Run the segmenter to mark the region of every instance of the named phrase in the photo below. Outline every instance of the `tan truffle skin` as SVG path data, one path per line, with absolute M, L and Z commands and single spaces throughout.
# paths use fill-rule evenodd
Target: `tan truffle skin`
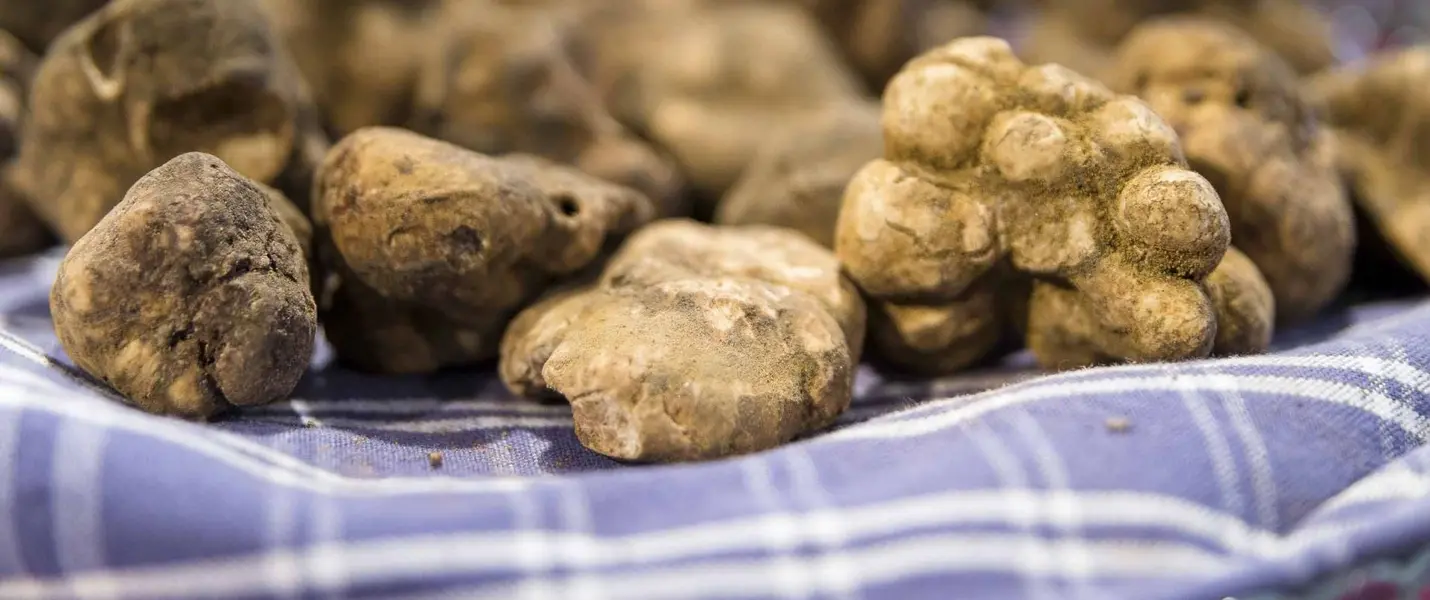
M 1118 44 L 1141 22 L 1163 16 L 1179 15 L 1204 17 L 1235 26 L 1275 52 L 1302 74 L 1314 73 L 1330 66 L 1335 59 L 1330 23 L 1315 9 L 1298 0 L 1042 0 L 1043 7 L 1033 18 L 1021 55 L 1032 62 L 1055 62 L 1087 75 L 1099 78 L 1111 76 Z
M 502 326 L 517 310 L 560 279 L 571 276 L 597 259 L 610 242 L 650 220 L 655 210 L 644 195 L 539 158 L 516 155 L 495 159 L 400 129 L 366 127 L 338 142 L 321 168 L 315 184 L 315 208 L 321 259 L 338 281 L 332 303 L 324 302 L 329 335 L 341 356 L 357 366 L 379 372 L 425 372 L 494 357 Z
M 14 172 L 15 183 L 41 218 L 67 241 L 77 240 L 122 198 L 125 189 L 142 175 L 183 152 L 202 151 L 216 155 L 246 177 L 262 182 L 275 182 L 293 155 L 300 88 L 295 74 L 253 0 L 116 0 L 72 27 L 52 45 L 35 78 L 20 156 Z
M 909 60 L 921 52 L 956 38 L 984 34 L 988 28 L 988 17 L 982 11 L 993 2 L 970 2 L 962 0 L 795 0 L 812 11 L 839 45 L 846 59 L 858 69 L 871 90 L 881 90 L 890 78 Z
M 792 231 L 760 227 L 718 229 L 683 221 L 667 221 L 650 226 L 633 236 L 607 267 L 599 285 L 560 293 L 524 311 L 511 326 L 503 340 L 501 375 L 513 392 L 533 396 L 556 392 L 572 402 L 578 439 L 591 450 L 619 459 L 662 462 L 710 459 L 767 449 L 828 425 L 848 406 L 864 318 L 864 306 L 852 285 L 841 277 L 833 255 Z
M 1220 265 L 1207 279 L 1206 284 L 1218 317 L 1218 326 L 1213 353 L 1218 356 L 1246 355 L 1263 353 L 1269 348 L 1276 318 L 1276 302 L 1271 288 L 1254 263 L 1236 248 L 1229 248 Z
M 757 153 L 741 177 L 721 201 L 715 215 L 715 222 L 728 225 L 766 224 L 787 227 L 797 230 L 824 246 L 831 247 L 845 187 L 862 166 L 882 155 L 883 143 L 879 107 L 873 103 L 866 105 L 851 105 L 849 110 L 831 112 L 826 118 L 815 119 L 774 135 Z
M 59 339 L 71 359 L 83 370 L 102 379 L 147 412 L 202 419 L 234 406 L 251 406 L 279 400 L 289 394 L 309 364 L 317 326 L 315 308 L 299 243 L 261 189 L 213 156 L 188 152 L 139 179 L 116 208 L 72 247 L 61 264 L 51 295 L 51 310 Z
M 1430 45 L 1375 56 L 1366 64 L 1327 72 L 1307 82 L 1307 92 L 1318 103 L 1326 122 L 1336 137 L 1339 163 L 1349 180 L 1354 199 L 1401 258 L 1423 278 L 1430 282 L 1430 90 Z
M 613 116 L 674 156 L 690 183 L 712 206 L 697 206 L 697 214 L 709 214 L 715 201 L 734 183 L 761 145 L 774 133 L 850 102 L 862 102 L 863 87 L 810 15 L 800 8 L 786 3 L 738 2 L 678 2 L 670 0 L 633 1 L 616 3 L 589 3 L 573 17 L 580 24 L 577 56 L 589 65 L 587 78 L 596 85 Z
M 37 60 L 19 41 L 5 32 L 0 30 L 0 160 L 8 164 L 16 149 L 20 124 L 23 117 L 27 89 Z M 25 254 L 42 248 L 51 241 L 47 230 L 19 196 L 10 187 L 7 175 L 0 175 L 0 258 Z
M 36 53 L 43 53 L 50 43 L 68 27 L 103 6 L 108 0 L 0 0 L 0 28 L 13 34 Z
M 1234 242 L 1255 263 L 1271 287 L 1277 302 L 1277 315 L 1285 322 L 1304 321 L 1332 301 L 1349 280 L 1355 244 L 1354 216 L 1335 166 L 1330 136 L 1323 131 L 1300 92 L 1297 76 L 1283 61 L 1241 31 L 1217 21 L 1185 17 L 1151 21 L 1138 27 L 1121 46 L 1112 79 L 1115 90 L 1139 95 L 1177 132 L 1190 166 L 1213 182 L 1228 212 Z
M 900 361 L 910 351 L 936 358 L 959 353 L 965 360 L 932 361 L 939 371 L 953 370 L 984 356 L 1010 316 L 977 308 L 981 305 L 1021 306 L 1031 278 L 1027 322 L 1029 346 L 1044 365 L 1067 368 L 1109 360 L 1148 361 L 1201 357 L 1211 351 L 1217 320 L 1201 281 L 1219 264 L 1229 242 L 1228 218 L 1210 182 L 1186 168 L 1175 133 L 1138 99 L 1113 94 L 1103 86 L 1056 65 L 1029 67 L 1016 60 L 1006 42 L 993 38 L 963 38 L 916 58 L 891 82 L 884 95 L 885 158 L 868 163 L 848 186 L 836 233 L 836 251 L 852 279 L 894 320 L 934 318 L 934 324 L 885 324 L 895 332 L 873 332 L 877 351 L 896 366 L 927 372 L 929 361 Z M 969 321 L 937 326 L 938 308 Z M 942 332 L 914 340 L 898 332 L 931 328 Z M 928 346 L 929 339 L 943 343 L 943 349 Z
M 443 43 L 431 45 L 421 65 L 410 129 L 486 154 L 530 153 L 577 167 L 594 176 L 638 190 L 654 200 L 661 216 L 683 216 L 690 210 L 683 181 L 673 161 L 635 137 L 608 113 L 598 92 L 572 62 L 570 32 L 548 10 L 504 7 L 494 3 L 459 0 L 447 3 L 433 32 Z

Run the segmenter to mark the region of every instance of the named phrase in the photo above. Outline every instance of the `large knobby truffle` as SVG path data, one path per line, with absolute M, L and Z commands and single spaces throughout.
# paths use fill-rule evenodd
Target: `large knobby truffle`
M 716 222 L 723 224 L 769 224 L 795 229 L 827 247 L 831 247 L 845 187 L 862 166 L 882 155 L 883 143 L 879 109 L 876 104 L 852 105 L 849 110 L 837 111 L 776 134 L 758 151 L 741 177 L 721 201 L 715 216 Z
M 15 183 L 34 209 L 66 242 L 78 239 L 122 198 L 126 189 L 141 176 L 181 153 L 199 151 L 214 154 L 245 176 L 264 183 L 275 183 L 294 158 L 303 90 L 292 67 L 253 0 L 116 0 L 72 27 L 55 41 L 41 64 L 32 88 L 21 153 L 14 172 Z
M 420 70 L 411 129 L 486 154 L 527 153 L 575 166 L 600 178 L 636 189 L 654 200 L 662 216 L 679 216 L 689 211 L 683 181 L 674 163 L 626 130 L 606 109 L 597 90 L 585 78 L 572 58 L 570 29 L 544 9 L 505 7 L 490 2 L 464 1 L 449 3 L 433 33 L 443 41 L 431 45 Z
M 864 329 L 864 307 L 853 285 L 842 277 L 833 254 L 792 231 L 762 226 L 716 228 L 687 221 L 664 221 L 636 233 L 607 266 L 598 284 L 559 293 L 524 311 L 509 328 L 502 345 L 501 376 L 511 390 L 526 395 L 561 394 L 572 403 L 579 441 L 594 451 L 620 459 L 647 461 L 701 460 L 766 449 L 830 424 L 848 405 Z
M 282 399 L 292 390 L 310 362 L 317 326 L 315 308 L 300 242 L 274 208 L 270 194 L 211 155 L 190 152 L 172 160 L 139 179 L 118 206 L 74 244 L 60 266 L 50 300 L 56 332 L 67 354 L 79 367 L 110 385 L 145 411 L 201 419 L 234 406 L 252 406 Z
M 1213 183 L 1229 215 L 1234 243 L 1255 263 L 1275 294 L 1278 316 L 1288 322 L 1309 317 L 1333 300 L 1349 279 L 1355 243 L 1353 213 L 1337 172 L 1331 136 L 1322 130 L 1302 96 L 1295 73 L 1279 58 L 1241 31 L 1218 21 L 1183 17 L 1149 22 L 1136 29 L 1121 46 L 1112 79 L 1115 89 L 1139 95 L 1177 132 L 1190 166 Z
M 867 164 L 848 186 L 836 234 L 836 251 L 851 277 L 877 303 L 880 315 L 872 330 L 875 348 L 897 367 L 924 372 L 947 372 L 985 357 L 1014 323 L 1025 326 L 1028 344 L 1043 365 L 1062 368 L 1112 361 L 1176 360 L 1208 355 L 1212 348 L 1217 318 L 1202 281 L 1220 262 L 1230 240 L 1226 213 L 1211 183 L 1186 167 L 1175 133 L 1139 99 L 1114 94 L 1101 85 L 1056 65 L 1029 67 L 1016 60 L 1006 42 L 993 38 L 963 38 L 914 59 L 890 84 L 884 95 L 885 158 Z
M 1318 76 L 1307 84 L 1308 92 L 1322 108 L 1325 121 L 1333 129 L 1337 142 L 1339 163 L 1349 179 L 1354 199 L 1396 253 L 1423 278 L 1430 282 L 1430 47 L 1419 47 L 1376 56 L 1365 65 L 1347 67 Z
M 324 319 L 339 356 L 364 369 L 388 372 L 420 372 L 479 361 L 494 356 L 502 324 L 554 282 L 577 273 L 602 255 L 613 240 L 649 221 L 654 213 L 650 200 L 641 194 L 539 158 L 521 155 L 493 158 L 400 129 L 367 127 L 347 136 L 334 147 L 319 172 L 315 187 L 318 255 L 336 282 L 325 286 Z
M 673 155 L 692 185 L 709 201 L 717 200 L 738 178 L 755 153 L 772 134 L 845 103 L 862 101 L 862 86 L 811 16 L 798 6 L 780 3 L 637 1 L 607 4 L 595 3 L 580 17 L 579 55 L 590 65 L 588 73 L 614 116 Z M 713 207 L 704 205 L 698 213 L 705 214 Z

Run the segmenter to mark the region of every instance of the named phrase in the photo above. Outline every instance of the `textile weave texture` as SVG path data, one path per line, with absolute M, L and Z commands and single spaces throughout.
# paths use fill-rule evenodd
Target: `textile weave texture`
M 1430 381 L 1430 304 L 1386 302 L 1342 308 L 1314 324 L 1282 335 L 1271 355 L 1176 364 L 1102 368 L 1049 376 L 1032 372 L 1023 356 L 989 370 L 940 381 L 896 381 L 861 370 L 853 407 L 836 428 L 774 451 L 711 463 L 671 466 L 620 465 L 582 449 L 573 435 L 569 408 L 513 399 L 487 370 L 420 378 L 376 378 L 343 371 L 323 351 L 291 401 L 237 413 L 209 425 L 140 414 L 68 366 L 47 320 L 47 290 L 59 256 L 53 254 L 0 266 L 0 598 L 325 598 L 329 597 L 536 598 L 1169 598 L 1415 598 L 1430 561 L 1415 555 L 1430 539 Z M 1393 595 L 1356 595 L 1382 583 Z

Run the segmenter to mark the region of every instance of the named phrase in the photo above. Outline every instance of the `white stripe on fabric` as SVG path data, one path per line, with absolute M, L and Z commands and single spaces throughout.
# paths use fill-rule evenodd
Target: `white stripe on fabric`
M 495 416 L 474 416 L 467 417 L 425 420 L 395 421 L 356 419 L 329 417 L 322 419 L 323 426 L 347 430 L 354 429 L 411 433 L 447 434 L 507 428 L 570 428 L 574 426 L 572 416 L 558 417 Z M 289 420 L 266 418 L 247 418 L 237 422 L 257 422 L 302 425 Z
M 1036 465 L 1055 501 L 1041 507 L 1046 513 L 1045 519 L 1056 532 L 1056 539 L 1060 542 L 1072 539 L 1081 539 L 1082 520 L 1078 504 L 1073 496 L 1068 493 L 1072 491 L 1070 477 L 1056 449 L 1048 440 L 1044 431 L 1031 416 L 1021 410 L 1012 410 L 1007 414 L 1007 418 L 1032 452 Z M 1085 553 L 1076 552 L 1080 547 L 1064 543 L 1052 544 L 1054 548 L 1069 552 L 1069 554 L 1055 556 L 1054 561 L 1071 565 L 1075 572 L 1093 573 L 1092 557 Z M 1077 597 L 1094 597 L 1086 587 L 1087 581 L 1071 576 L 1070 580 Z
M 292 534 L 297 530 L 298 518 L 296 512 L 298 491 L 278 486 L 266 486 L 262 494 L 262 506 L 265 516 L 265 527 L 264 544 L 271 549 L 283 548 L 298 543 Z M 287 560 L 276 554 L 269 554 L 267 560 L 259 566 L 257 573 L 268 585 L 265 593 L 276 598 L 289 599 L 301 597 L 303 580 L 300 564 L 295 561 Z
M 1319 507 L 1315 513 L 1324 514 L 1355 505 L 1394 500 L 1422 499 L 1430 496 L 1430 476 L 1417 472 L 1403 465 L 1395 464 L 1354 484 Z
M 17 471 L 22 420 L 25 412 L 23 408 L 12 409 L 0 409 L 0 573 L 25 574 L 26 570 L 20 545 L 18 532 L 15 527 L 19 520 L 16 492 L 19 488 Z
M 1099 378 L 1119 380 L 1130 379 L 1125 375 L 1174 373 L 1181 377 L 1200 377 L 1208 372 L 1223 372 L 1227 368 L 1250 367 L 1299 368 L 1358 373 L 1391 379 L 1422 394 L 1430 395 L 1430 373 L 1410 363 L 1369 356 L 1316 355 L 1294 356 L 1262 355 L 1219 359 L 1214 362 L 1197 362 L 1174 364 L 1158 363 L 1099 367 L 1048 376 L 971 396 L 967 396 L 922 403 L 916 407 L 885 418 L 889 420 L 911 418 L 968 404 L 971 399 L 1024 392 L 1031 389 L 1049 386 L 1064 386 L 1070 383 Z M 1231 377 L 1245 377 L 1244 375 L 1226 374 Z
M 810 443 L 831 443 L 853 439 L 893 439 L 915 437 L 938 432 L 1000 409 L 1046 400 L 1095 395 L 1141 392 L 1170 392 L 1178 390 L 1173 379 L 1187 379 L 1186 391 L 1225 391 L 1233 389 L 1249 393 L 1292 396 L 1337 404 L 1365 411 L 1392 423 L 1421 442 L 1430 440 L 1430 420 L 1416 412 L 1410 404 L 1338 382 L 1317 379 L 1265 376 L 1229 376 L 1222 380 L 1182 375 L 1177 377 L 1111 377 L 1071 382 L 1050 383 L 1016 390 L 988 394 L 978 401 L 963 403 L 957 408 L 919 418 L 906 418 L 902 415 L 893 415 L 867 422 L 859 427 L 845 429 L 814 440 Z
M 803 598 L 802 591 L 808 589 L 809 574 L 796 559 L 792 552 L 802 543 L 808 530 L 800 527 L 804 515 L 790 515 L 780 503 L 778 490 L 774 486 L 770 466 L 759 454 L 741 462 L 742 481 L 749 496 L 759 504 L 764 514 L 762 518 L 768 525 L 761 530 L 763 541 L 762 548 L 770 554 L 765 560 L 771 565 L 773 578 L 776 582 L 775 593 L 784 598 Z
M 61 420 L 52 441 L 51 479 L 51 526 L 58 564 L 62 572 L 80 572 L 101 569 L 108 565 L 104 550 L 103 489 L 102 483 L 105 446 L 109 433 L 103 428 L 82 421 Z M 109 589 L 106 597 L 113 597 L 118 591 Z
M 821 482 L 818 466 L 802 448 L 796 447 L 784 454 L 791 477 L 793 491 L 811 514 L 807 524 L 815 541 L 815 546 L 825 559 L 817 563 L 820 568 L 814 575 L 828 590 L 832 597 L 841 600 L 856 600 L 861 597 L 861 587 L 857 562 L 850 560 L 843 550 L 848 544 L 848 535 L 841 521 L 833 516 L 834 504 Z
M 23 407 L 71 419 L 76 419 L 180 446 L 186 450 L 211 458 L 269 483 L 303 489 L 320 494 L 398 496 L 446 492 L 491 493 L 508 493 L 528 488 L 532 479 L 488 477 L 481 479 L 463 479 L 436 477 L 393 477 L 378 479 L 351 478 L 313 466 L 281 451 L 275 450 L 227 432 L 147 415 L 99 398 L 75 395 L 75 391 L 21 371 L 0 374 L 0 406 Z
M 1234 390 L 1224 399 L 1223 406 L 1230 416 L 1232 426 L 1245 450 L 1245 456 L 1250 467 L 1250 474 L 1256 513 L 1261 527 L 1276 531 L 1280 526 L 1278 492 L 1268 447 L 1249 411 L 1248 403 L 1238 390 Z M 1213 378 L 1226 380 L 1226 387 L 1237 388 L 1236 379 L 1221 375 L 1207 375 Z
M 1189 541 L 1221 547 L 1230 558 L 1238 554 L 1270 559 L 1289 555 L 1326 536 L 1299 536 L 1289 541 L 1270 532 L 1253 528 L 1237 518 L 1179 498 L 1126 492 L 1047 493 L 1013 490 L 963 491 L 896 500 L 867 506 L 793 515 L 784 520 L 794 544 L 810 544 L 812 527 L 803 526 L 806 520 L 839 519 L 852 542 L 899 535 L 934 527 L 1007 524 L 1030 518 L 1046 519 L 1053 506 L 1075 504 L 1086 525 L 1158 528 L 1187 536 Z M 111 585 L 139 597 L 171 595 L 198 589 L 214 594 L 264 593 L 273 582 L 253 574 L 271 561 L 275 551 L 288 560 L 303 560 L 310 554 L 341 553 L 349 585 L 442 574 L 504 572 L 526 568 L 531 560 L 513 547 L 520 532 L 491 532 L 409 537 L 321 546 L 295 550 L 284 549 L 220 560 L 198 561 L 124 571 L 78 574 L 71 579 L 83 589 Z M 616 537 L 596 538 L 574 534 L 550 534 L 581 539 L 545 545 L 551 552 L 547 566 L 595 568 L 650 564 L 758 549 L 764 536 L 780 519 L 764 515 Z M 46 596 L 65 585 L 59 581 L 0 582 L 0 598 Z M 1050 552 L 1027 553 L 1024 534 L 998 536 L 1032 563 L 1010 566 L 1036 572 L 1036 565 L 1060 562 Z M 1118 566 L 1095 557 L 1091 568 Z M 861 561 L 861 575 L 868 584 L 867 564 Z M 1085 565 L 1065 565 L 1084 571 Z
M 973 572 L 1006 573 L 1011 566 L 1020 566 L 1039 577 L 1087 580 L 1096 577 L 1156 577 L 1164 581 L 1195 578 L 1228 571 L 1233 565 L 1226 560 L 1194 546 L 1165 542 L 1108 540 L 1063 542 L 1079 546 L 1078 550 L 1113 568 L 1092 574 L 1065 563 L 1033 560 L 1018 551 L 1018 544 L 1000 535 L 922 535 L 849 552 L 848 559 L 862 565 L 868 584 L 890 583 L 922 576 Z M 763 597 L 773 591 L 771 565 L 759 560 L 727 560 L 692 566 L 600 575 L 604 584 L 623 591 L 624 597 L 652 600 L 673 600 L 718 597 Z M 510 590 L 502 585 L 444 593 L 443 598 L 503 599 L 510 597 Z M 833 591 L 827 581 L 812 579 L 806 593 L 827 594 Z M 821 563 L 824 557 L 799 557 L 802 563 Z M 564 591 L 567 581 L 555 579 L 551 584 Z M 1104 593 L 1094 597 L 1111 597 Z
M 1031 485 L 1023 470 L 1018 457 L 1012 453 L 999 437 L 991 431 L 987 421 L 972 424 L 964 431 L 975 448 L 985 459 L 997 478 L 1002 490 L 998 492 L 1006 495 L 1010 512 L 1009 524 L 1022 534 L 1022 552 L 1030 554 L 1046 554 L 1048 549 L 1043 546 L 1041 538 L 1035 535 L 1034 529 L 1042 517 L 1037 504 L 1023 502 L 1032 496 Z M 1019 571 L 1018 575 L 1025 595 L 1031 598 L 1046 597 L 1053 593 L 1046 582 L 1032 573 Z M 1005 493 L 1010 488 L 1017 493 Z
M 1056 544 L 1075 544 L 1109 570 L 1090 574 L 1080 567 L 1024 554 L 1017 538 L 996 534 L 931 534 L 914 536 L 849 551 L 848 558 L 861 564 L 866 583 L 877 584 L 920 575 L 967 572 L 1004 573 L 1015 567 L 1042 577 L 1199 576 L 1222 572 L 1235 564 L 1229 559 L 1189 543 L 1140 540 L 1067 540 Z M 478 540 L 434 536 L 308 550 L 343 553 L 351 563 L 382 565 L 375 569 L 354 572 L 354 581 L 393 581 L 396 577 L 416 579 L 510 566 L 512 560 L 507 537 Z M 623 597 L 708 597 L 712 595 L 771 594 L 782 588 L 777 565 L 762 559 L 731 561 L 711 561 L 701 565 L 648 569 L 633 573 L 594 574 L 604 588 L 621 590 Z M 252 577 L 248 560 L 198 562 L 157 570 L 119 572 L 78 577 L 69 589 L 76 598 L 87 598 L 94 585 L 120 585 L 127 597 L 154 600 L 165 598 L 215 598 L 265 592 L 262 581 Z M 54 588 L 37 582 L 0 582 L 0 591 L 9 599 L 46 598 Z M 493 598 L 510 599 L 524 590 L 522 584 L 487 590 Z M 554 597 L 564 597 L 566 579 L 545 579 L 543 588 Z M 816 570 L 821 557 L 790 557 L 803 567 Z M 823 581 L 809 578 L 805 593 L 824 592 Z M 456 597 L 474 597 L 479 590 L 469 590 Z M 301 554 L 292 554 L 290 559 L 301 560 Z
M 589 507 L 589 501 L 585 491 L 579 481 L 567 479 L 558 486 L 561 519 L 565 530 L 576 535 L 564 537 L 561 541 L 571 543 L 576 546 L 565 551 L 576 555 L 583 555 L 593 551 L 589 542 L 594 537 L 594 524 Z M 577 559 L 570 582 L 570 594 L 564 598 L 571 600 L 598 600 L 610 597 L 597 578 L 592 576 L 588 569 L 583 566 L 589 558 Z
M 1245 505 L 1234 458 L 1229 443 L 1224 434 L 1220 423 L 1210 409 L 1207 398 L 1190 387 L 1184 378 L 1169 378 L 1170 385 L 1177 393 L 1202 438 L 1206 453 L 1212 464 L 1213 474 L 1216 481 L 1221 503 L 1221 509 L 1231 514 L 1240 515 L 1245 513 Z
M 298 399 L 261 406 L 244 408 L 238 414 L 245 416 L 300 414 L 296 405 L 301 402 L 308 416 L 316 418 L 320 415 L 338 415 L 354 413 L 368 413 L 386 415 L 428 414 L 441 414 L 449 411 L 472 410 L 486 410 L 517 414 L 562 416 L 571 414 L 570 406 L 563 404 L 541 404 L 530 401 L 506 400 L 449 400 L 430 397 L 395 397 L 390 399 L 378 400 L 326 400 Z

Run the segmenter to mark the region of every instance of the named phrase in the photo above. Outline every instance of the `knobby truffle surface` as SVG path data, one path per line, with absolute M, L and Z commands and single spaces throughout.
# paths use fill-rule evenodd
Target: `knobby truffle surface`
M 758 151 L 741 177 L 721 201 L 715 216 L 716 222 L 723 224 L 770 224 L 795 229 L 827 247 L 831 247 L 845 187 L 862 166 L 882 155 L 883 142 L 878 105 L 851 105 L 849 110 L 835 112 L 773 135 Z
M 1430 47 L 1423 46 L 1378 55 L 1363 65 L 1346 67 L 1314 77 L 1305 87 L 1320 107 L 1336 138 L 1340 166 L 1348 176 L 1354 199 L 1399 256 L 1425 279 L 1430 281 Z
M 1113 80 L 1116 90 L 1140 95 L 1178 134 L 1190 166 L 1213 182 L 1229 214 L 1233 242 L 1255 263 L 1275 294 L 1278 316 L 1287 322 L 1308 318 L 1334 299 L 1349 279 L 1355 244 L 1353 213 L 1336 168 L 1332 140 L 1320 126 L 1302 95 L 1296 75 L 1282 60 L 1245 34 L 1221 21 L 1181 17 L 1148 22 L 1134 30 L 1119 50 Z
M 554 283 L 571 276 L 601 257 L 612 241 L 650 220 L 654 212 L 650 201 L 639 193 L 540 158 L 520 155 L 493 158 L 399 129 L 366 127 L 338 142 L 320 169 L 315 187 L 318 255 L 335 282 L 324 293 L 324 320 L 340 356 L 360 367 L 382 372 L 422 372 L 494 358 L 502 326 L 514 313 Z
M 502 343 L 501 376 L 515 393 L 531 396 L 559 393 L 572 403 L 579 441 L 592 450 L 615 458 L 643 461 L 700 460 L 767 449 L 829 424 L 847 407 L 863 335 L 865 308 L 854 287 L 840 275 L 838 262 L 828 250 L 789 230 L 760 226 L 716 228 L 685 221 L 663 221 L 635 233 L 611 261 L 597 283 L 556 293 L 523 312 L 509 328 Z
M 106 382 L 145 411 L 202 419 L 234 406 L 252 406 L 279 400 L 289 394 L 309 364 L 317 327 L 315 307 L 299 240 L 281 218 L 268 193 L 212 155 L 187 152 L 140 178 L 111 213 L 73 245 L 61 264 L 50 300 L 56 332 L 67 354 L 81 369 Z
M 294 153 L 302 87 L 254 0 L 115 0 L 71 27 L 53 43 L 41 64 L 32 87 L 23 143 L 14 173 L 16 185 L 42 219 L 66 241 L 76 241 L 122 198 L 126 189 L 148 171 L 185 152 L 200 151 L 216 155 L 244 176 L 267 184 L 279 179 Z
M 1220 265 L 1207 279 L 1206 284 L 1218 316 L 1218 324 L 1213 353 L 1219 356 L 1246 355 L 1263 353 L 1269 348 L 1276 318 L 1276 303 L 1272 290 L 1254 263 L 1234 246 L 1229 248 Z
M 1228 217 L 1209 181 L 1187 168 L 1175 132 L 1139 99 L 1114 94 L 1101 85 L 1057 65 L 1026 66 L 1001 39 L 981 37 L 960 39 L 918 57 L 893 79 L 884 94 L 885 157 L 868 163 L 848 186 L 836 233 L 835 249 L 850 276 L 879 306 L 872 336 L 877 350 L 896 366 L 920 372 L 947 372 L 985 357 L 1012 323 L 1025 326 L 1028 344 L 1042 364 L 1059 369 L 1109 361 L 1175 360 L 1208 355 L 1216 332 L 1216 314 L 1202 282 L 1221 261 L 1229 242 Z

